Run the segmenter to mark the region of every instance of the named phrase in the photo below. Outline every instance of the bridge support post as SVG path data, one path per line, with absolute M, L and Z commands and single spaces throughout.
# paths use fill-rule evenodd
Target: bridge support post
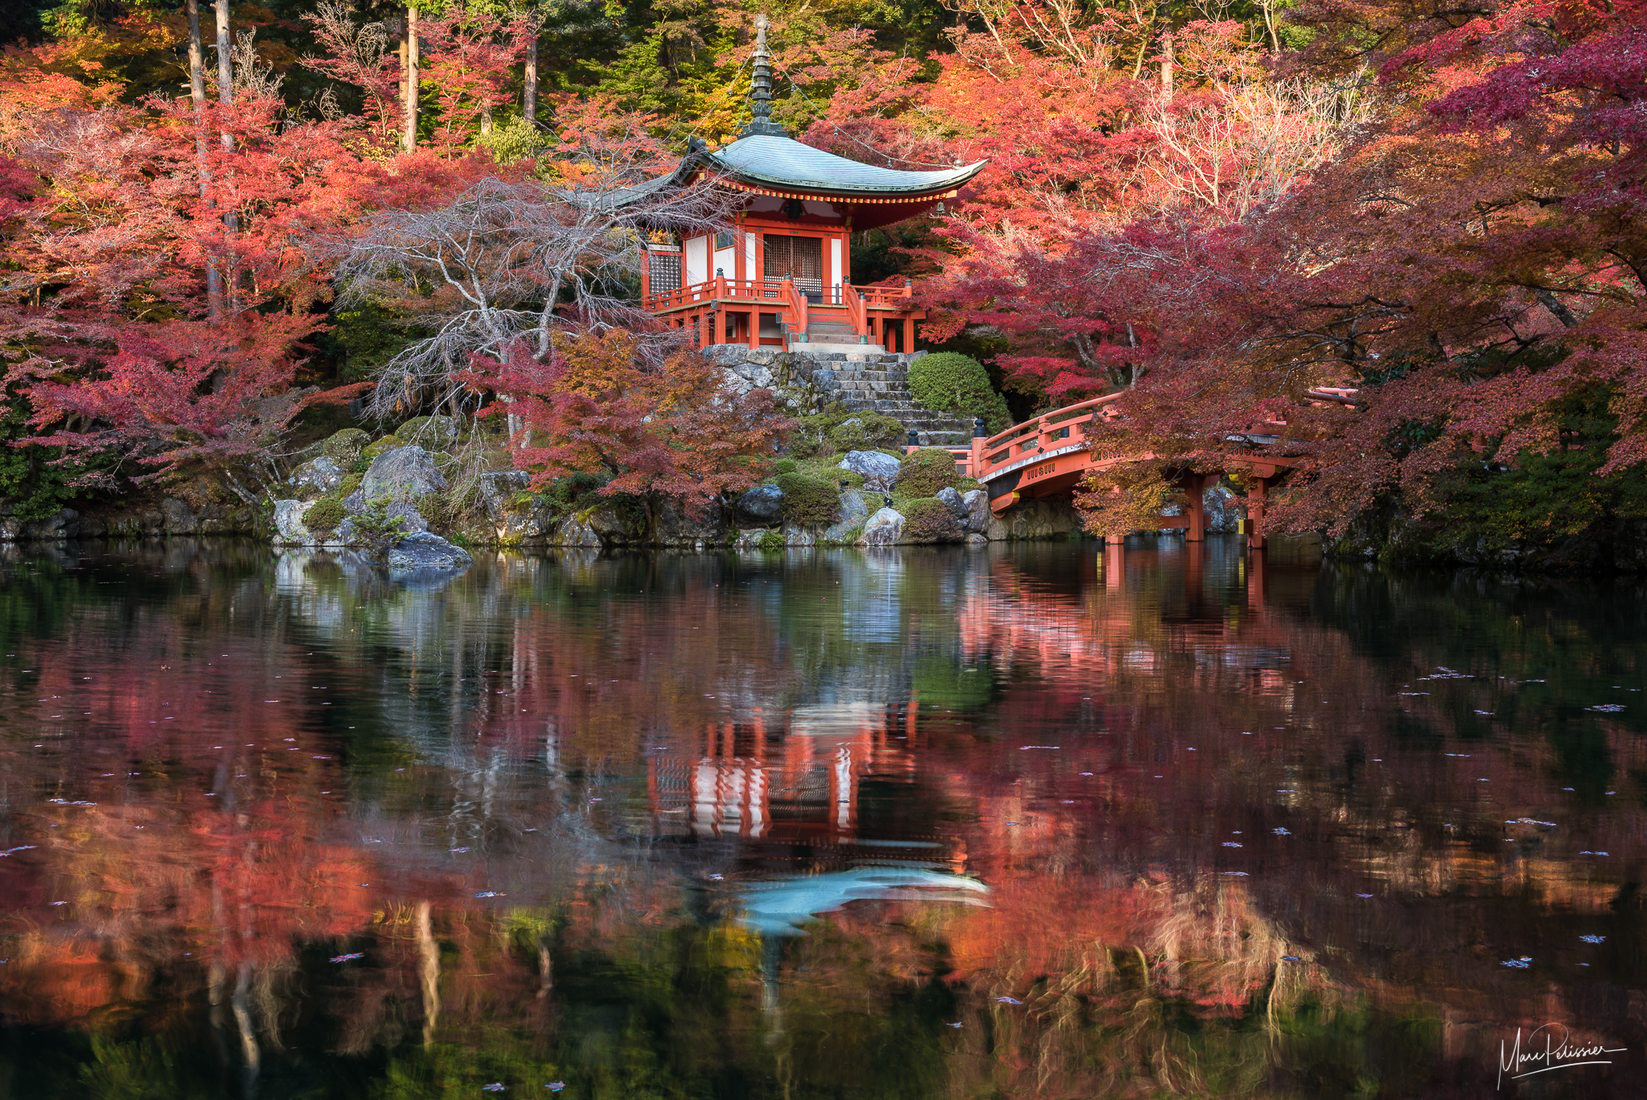
M 1124 536 L 1105 538 L 1101 561 L 1102 572 L 1106 590 L 1111 591 L 1121 591 L 1124 587 Z
M 1207 479 L 1205 475 L 1191 473 L 1187 478 L 1187 495 L 1186 512 L 1189 524 L 1185 536 L 1187 542 L 1199 543 L 1204 541 L 1206 520 L 1204 501 L 1204 495 Z
M 1268 480 L 1261 476 L 1255 476 L 1251 479 L 1248 497 L 1248 547 L 1252 550 L 1264 550 L 1263 518 Z

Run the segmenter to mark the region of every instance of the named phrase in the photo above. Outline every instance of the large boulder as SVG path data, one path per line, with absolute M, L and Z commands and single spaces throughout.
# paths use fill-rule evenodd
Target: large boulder
M 784 493 L 777 485 L 762 485 L 751 489 L 740 495 L 734 505 L 734 519 L 740 526 L 775 526 L 781 523 Z
M 1241 520 L 1245 518 L 1245 510 L 1235 493 L 1222 485 L 1215 485 L 1206 489 L 1203 496 L 1207 532 L 1230 533 L 1238 531 Z
M 839 542 L 844 540 L 865 522 L 869 518 L 870 510 L 863 493 L 855 489 L 841 491 L 836 520 L 822 532 L 822 540 L 828 542 Z
M 316 496 L 331 492 L 340 485 L 344 477 L 344 470 L 337 461 L 323 454 L 298 466 L 288 478 L 288 484 L 302 496 Z
M 956 516 L 958 520 L 966 514 L 964 501 L 960 493 L 954 487 L 946 487 L 937 491 L 934 496 L 942 503 Z
M 963 510 L 960 520 L 961 529 L 970 534 L 981 534 L 987 531 L 991 516 L 987 491 L 980 489 L 973 489 L 961 495 Z
M 667 498 L 657 509 L 653 541 L 658 546 L 701 550 L 713 545 L 722 545 L 727 541 L 728 531 L 723 510 L 713 503 L 702 507 L 693 507 Z
M 513 507 L 517 498 L 528 490 L 531 478 L 525 471 L 508 470 L 482 473 L 478 480 L 478 491 L 489 519 L 496 523 L 502 523 Z
M 859 545 L 869 547 L 891 546 L 896 544 L 901 540 L 905 522 L 904 515 L 889 507 L 883 507 L 870 516 L 865 523 L 862 534 L 859 539 Z
M 574 515 L 565 517 L 553 524 L 549 531 L 547 540 L 550 545 L 566 547 L 599 548 L 601 541 L 598 534 L 586 519 Z
M 387 552 L 387 564 L 392 574 L 412 574 L 461 571 L 472 565 L 472 557 L 465 550 L 430 532 L 420 531 L 405 537 Z
M 839 464 L 840 468 L 852 470 L 865 478 L 864 487 L 872 491 L 889 492 L 897 479 L 901 466 L 897 458 L 880 451 L 848 451 Z
M 323 454 L 344 470 L 353 469 L 361 460 L 363 450 L 370 441 L 370 435 L 362 429 L 354 428 L 346 428 L 335 433 L 321 444 Z
M 647 545 L 649 535 L 644 515 L 637 509 L 606 501 L 583 516 L 588 526 L 597 536 L 602 547 L 638 547 Z
M 318 544 L 318 537 L 303 523 L 303 517 L 313 503 L 292 499 L 276 501 L 274 510 L 275 545 L 308 546 Z
M 405 443 L 425 445 L 442 451 L 456 441 L 460 433 L 461 426 L 456 418 L 444 415 L 414 417 L 400 425 L 394 433 L 395 438 Z
M 366 500 L 386 499 L 407 501 L 445 490 L 449 485 L 437 468 L 429 452 L 419 446 L 404 446 L 384 451 L 376 457 L 362 479 L 360 492 Z
M 187 535 L 200 534 L 202 527 L 200 519 L 184 500 L 173 497 L 168 497 L 161 500 L 160 507 L 164 531 L 168 534 L 177 535 Z

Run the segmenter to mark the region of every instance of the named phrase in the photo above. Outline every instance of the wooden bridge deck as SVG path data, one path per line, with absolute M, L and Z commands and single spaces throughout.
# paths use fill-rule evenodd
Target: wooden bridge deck
M 975 437 L 966 448 L 950 447 L 962 474 L 982 482 L 989 495 L 991 510 L 998 515 L 1024 500 L 1071 494 L 1089 473 L 1150 459 L 1153 455 L 1100 456 L 1091 451 L 1088 426 L 1121 416 L 1115 404 L 1124 394 L 1115 393 L 1065 406 L 987 437 Z M 1271 484 L 1298 460 L 1279 455 L 1232 456 L 1229 465 L 1240 469 L 1248 485 L 1246 534 L 1252 548 L 1263 548 L 1263 504 Z M 1217 473 L 1179 473 L 1176 486 L 1186 493 L 1185 515 L 1159 517 L 1158 530 L 1184 530 L 1191 541 L 1202 541 L 1205 531 L 1204 490 L 1217 478 Z M 1310 390 L 1310 398 L 1349 403 L 1354 389 Z M 1255 446 L 1266 446 L 1266 439 L 1254 438 Z

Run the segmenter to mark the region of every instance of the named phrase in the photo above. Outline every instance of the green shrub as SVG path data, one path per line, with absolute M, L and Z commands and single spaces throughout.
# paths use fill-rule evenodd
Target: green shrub
M 826 434 L 827 441 L 832 448 L 839 451 L 868 450 L 897 447 L 906 439 L 906 431 L 900 422 L 886 415 L 870 411 L 851 414 L 829 429 Z
M 914 543 L 935 543 L 961 541 L 963 533 L 953 512 L 943 502 L 931 497 L 925 497 L 905 502 L 899 509 L 905 518 L 902 541 Z
M 361 460 L 363 450 L 370 440 L 369 433 L 357 428 L 345 428 L 328 437 L 321 445 L 322 453 L 333 460 L 344 470 L 352 470 Z
M 839 510 L 839 492 L 836 482 L 796 471 L 777 475 L 776 482 L 783 495 L 781 507 L 783 517 L 786 521 L 800 526 L 813 528 L 826 527 L 834 522 Z
M 1012 422 L 1004 398 L 991 384 L 986 368 L 975 359 L 954 352 L 938 352 L 919 357 L 911 365 L 908 372 L 908 384 L 914 400 L 930 409 L 971 417 L 984 416 L 988 432 L 1003 431 Z
M 759 538 L 756 543 L 757 549 L 763 552 L 772 553 L 782 553 L 786 548 L 786 539 L 779 530 L 766 530 Z
M 933 497 L 941 489 L 955 486 L 960 480 L 955 457 L 949 451 L 939 448 L 922 448 L 910 453 L 903 458 L 895 486 L 898 495 L 907 498 Z
M 303 524 L 311 531 L 317 533 L 334 533 L 348 515 L 342 503 L 344 493 L 340 489 L 319 498 L 303 513 Z
M 774 471 L 779 474 L 796 472 L 799 468 L 799 462 L 794 458 L 788 456 L 777 459 L 774 465 Z

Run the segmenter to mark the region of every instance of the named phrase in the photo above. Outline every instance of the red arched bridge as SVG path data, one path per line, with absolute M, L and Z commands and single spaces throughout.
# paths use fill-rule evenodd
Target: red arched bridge
M 1140 460 L 1149 456 L 1099 457 L 1090 450 L 1087 427 L 1099 420 L 1114 419 L 1121 415 L 1114 405 L 1123 394 L 1115 393 L 1069 405 L 1016 425 L 990 437 L 975 436 L 968 448 L 950 448 L 962 473 L 983 483 L 989 495 L 991 511 L 999 515 L 1021 501 L 1071 494 L 1087 474 Z M 1262 524 L 1266 496 L 1273 483 L 1300 460 L 1291 457 L 1261 453 L 1274 437 L 1249 435 L 1258 453 L 1229 457 L 1228 467 L 1241 473 L 1248 489 L 1245 531 L 1251 548 L 1263 548 Z M 1205 534 L 1204 492 L 1219 474 L 1180 472 L 1173 483 L 1186 497 L 1184 515 L 1159 517 L 1158 530 L 1184 530 L 1189 541 L 1202 541 Z M 1311 399 L 1347 403 L 1354 390 L 1323 387 L 1309 392 Z

